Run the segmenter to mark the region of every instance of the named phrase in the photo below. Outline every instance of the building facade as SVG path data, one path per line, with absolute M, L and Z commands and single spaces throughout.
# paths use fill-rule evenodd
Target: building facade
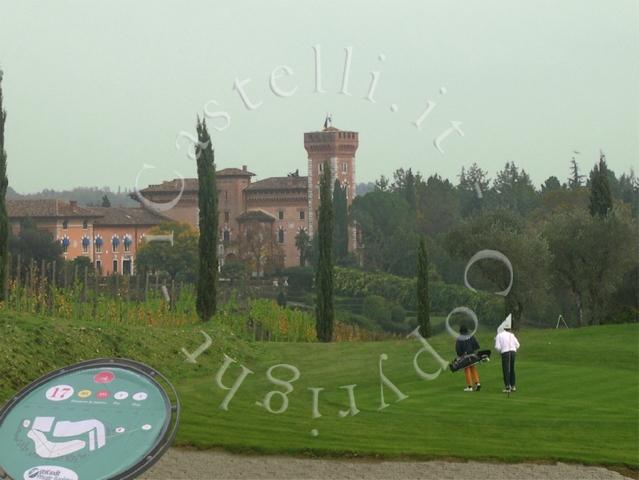
M 299 171 L 282 177 L 271 177 L 253 182 L 254 173 L 248 172 L 247 167 L 222 169 L 216 172 L 216 183 L 218 195 L 219 227 L 219 237 L 223 247 L 223 261 L 247 256 L 240 250 L 249 231 L 248 225 L 267 222 L 273 233 L 275 246 L 273 255 L 280 255 L 284 266 L 299 265 L 299 252 L 295 244 L 295 238 L 300 230 L 306 230 L 311 238 L 316 230 L 319 203 L 319 179 L 325 164 L 330 165 L 332 178 L 331 190 L 336 179 L 346 188 L 347 200 L 349 208 L 355 195 L 356 180 L 355 173 L 355 156 L 358 146 L 358 132 L 344 131 L 328 125 L 322 131 L 304 133 L 304 145 L 307 155 L 308 176 L 300 176 Z M 175 220 L 188 223 L 198 228 L 198 180 L 194 178 L 169 180 L 157 185 L 152 185 L 131 196 L 149 209 L 160 207 L 162 214 Z M 353 251 L 356 245 L 354 228 L 350 228 L 349 250 Z M 262 212 L 255 215 L 245 215 L 252 212 Z M 165 210 L 161 205 L 172 207 Z
M 7 209 L 12 233 L 17 234 L 25 221 L 32 221 L 37 228 L 49 231 L 54 239 L 61 243 L 63 259 L 70 260 L 83 256 L 87 257 L 101 274 L 106 275 L 114 273 L 133 274 L 135 269 L 135 261 L 137 250 L 143 240 L 146 233 L 152 228 L 170 219 L 143 208 L 107 207 L 88 207 L 80 206 L 74 201 L 66 202 L 56 199 L 7 200 Z

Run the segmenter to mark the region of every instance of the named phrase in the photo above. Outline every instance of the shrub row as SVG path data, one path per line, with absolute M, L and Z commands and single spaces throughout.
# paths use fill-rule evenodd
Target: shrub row
M 416 310 L 416 279 L 407 278 L 383 273 L 372 273 L 354 269 L 340 268 L 335 268 L 334 283 L 335 293 L 342 296 L 359 297 L 380 296 L 392 303 L 398 304 L 408 310 Z M 447 315 L 454 307 L 465 306 L 472 309 L 478 316 L 482 324 L 490 326 L 498 325 L 502 320 L 504 309 L 502 297 L 487 293 L 479 292 L 474 292 L 467 288 L 459 285 L 447 284 L 441 281 L 431 281 L 429 287 L 432 314 Z

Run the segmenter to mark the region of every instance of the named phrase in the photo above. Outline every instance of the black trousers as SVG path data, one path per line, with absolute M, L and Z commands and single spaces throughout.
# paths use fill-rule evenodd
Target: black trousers
M 504 385 L 507 387 L 512 387 L 516 386 L 515 367 L 515 360 L 516 352 L 510 351 L 501 354 Z

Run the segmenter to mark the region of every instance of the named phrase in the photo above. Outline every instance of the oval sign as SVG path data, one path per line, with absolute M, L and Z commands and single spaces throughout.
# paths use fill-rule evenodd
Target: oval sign
M 144 364 L 122 359 L 99 359 L 72 365 L 48 374 L 33 382 L 9 401 L 0 411 L 0 472 L 5 471 L 12 479 L 40 480 L 125 480 L 137 477 L 159 459 L 169 446 L 175 436 L 179 421 L 179 400 L 170 382 L 158 372 Z

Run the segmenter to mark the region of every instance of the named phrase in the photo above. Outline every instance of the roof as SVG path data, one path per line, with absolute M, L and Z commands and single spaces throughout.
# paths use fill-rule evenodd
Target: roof
M 142 207 L 93 207 L 90 209 L 101 216 L 94 221 L 94 225 L 158 225 L 171 219 L 165 216 Z
M 9 218 L 24 218 L 28 217 L 37 218 L 83 217 L 97 217 L 101 214 L 96 214 L 92 209 L 85 207 L 79 206 L 74 202 L 68 202 L 58 199 L 6 199 L 6 205 Z
M 142 192 L 171 192 L 180 191 L 182 187 L 182 181 L 184 181 L 184 191 L 190 192 L 194 191 L 198 191 L 199 185 L 198 178 L 170 179 L 159 184 L 151 184 L 146 188 L 139 190 Z M 227 168 L 216 171 L 216 176 L 223 177 L 231 177 L 235 176 L 242 177 L 248 177 L 255 176 L 255 173 L 249 171 L 243 168 Z M 134 191 L 130 196 L 135 199 L 137 196 Z
M 237 217 L 237 221 L 240 223 L 251 221 L 266 222 L 271 222 L 269 223 L 275 222 L 276 218 L 263 210 L 259 209 L 260 210 L 251 210 L 243 213 Z
M 142 192 L 171 192 L 180 191 L 182 188 L 182 181 L 184 181 L 184 191 L 198 191 L 198 178 L 186 178 L 182 179 L 178 178 L 175 179 L 165 181 L 160 184 L 152 184 L 145 188 L 140 190 Z M 131 193 L 132 198 L 137 198 L 136 192 Z
M 227 168 L 220 170 L 216 171 L 216 175 L 219 176 L 255 176 L 255 173 L 253 173 L 247 170 L 243 167 L 242 169 L 234 168 Z
M 271 177 L 250 184 L 246 189 L 248 191 L 262 191 L 285 190 L 302 190 L 306 191 L 308 187 L 308 181 L 306 176 L 289 176 L 285 177 Z

